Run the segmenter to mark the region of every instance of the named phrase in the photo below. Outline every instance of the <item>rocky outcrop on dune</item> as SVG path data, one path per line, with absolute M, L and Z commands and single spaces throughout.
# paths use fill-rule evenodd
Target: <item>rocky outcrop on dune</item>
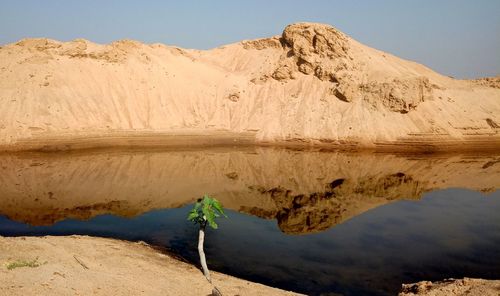
M 500 88 L 500 76 L 495 76 L 497 77 L 490 77 L 477 79 L 471 80 L 474 82 L 480 85 L 487 86 L 487 87 Z
M 129 217 L 136 216 L 154 209 L 173 208 L 188 204 L 207 193 L 217 197 L 226 208 L 268 219 L 276 219 L 282 231 L 293 234 L 317 232 L 327 229 L 372 209 L 397 200 L 419 200 L 426 192 L 453 187 L 482 191 L 486 194 L 500 187 L 500 158 L 493 156 L 447 156 L 443 155 L 423 156 L 408 156 L 385 154 L 350 154 L 315 151 L 305 152 L 266 148 L 231 149 L 149 152 L 105 151 L 89 153 L 78 152 L 58 154 L 48 153 L 0 154 L 0 214 L 14 220 L 35 225 L 49 225 L 64 219 L 88 219 L 105 213 Z
M 284 47 L 284 52 L 280 57 L 277 68 L 271 76 L 278 80 L 297 79 L 297 72 L 307 75 L 313 75 L 322 81 L 331 82 L 330 93 L 338 99 L 350 103 L 359 100 L 363 100 L 370 104 L 374 109 L 385 108 L 395 112 L 406 113 L 416 108 L 421 102 L 432 98 L 432 90 L 440 86 L 430 84 L 428 77 L 415 75 L 407 78 L 394 75 L 393 80 L 378 81 L 367 76 L 373 70 L 363 61 L 367 57 L 358 54 L 347 36 L 331 27 L 319 26 L 308 24 L 291 25 L 284 29 L 282 40 Z
M 300 72 L 306 75 L 313 75 L 323 81 L 330 81 L 336 83 L 342 78 L 346 78 L 347 75 L 357 69 L 357 65 L 352 62 L 353 58 L 350 54 L 348 40 L 347 36 L 330 27 L 323 27 L 313 26 L 306 24 L 288 26 L 283 32 L 282 39 L 284 52 L 279 59 L 278 67 L 271 76 L 277 80 L 288 79 L 297 79 L 296 73 Z
M 212 144 L 233 142 L 240 143 L 299 143 L 379 148 L 396 145 L 400 148 L 443 149 L 499 147 L 500 93 L 494 80 L 464 81 L 442 76 L 423 66 L 365 46 L 326 24 L 298 23 L 286 27 L 281 36 L 241 42 L 206 51 L 190 50 L 159 44 L 146 45 L 135 41 L 124 40 L 105 45 L 99 45 L 82 39 L 66 42 L 43 39 L 26 39 L 0 48 L 0 148 L 5 150 L 86 148 L 100 146 L 114 146 L 146 145 L 136 137 L 148 138 L 148 145 L 193 145 L 203 138 L 209 138 Z M 186 144 L 181 136 L 193 137 Z

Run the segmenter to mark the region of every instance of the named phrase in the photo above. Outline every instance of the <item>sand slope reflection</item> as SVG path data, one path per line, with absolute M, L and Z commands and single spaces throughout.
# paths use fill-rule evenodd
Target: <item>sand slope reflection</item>
M 463 156 L 457 155 L 407 156 L 384 154 L 350 154 L 335 152 L 305 151 L 265 148 L 249 148 L 237 150 L 214 149 L 208 150 L 155 152 L 117 151 L 83 152 L 63 154 L 0 154 L 0 214 L 5 215 L 11 219 L 35 225 L 47 225 L 66 218 L 86 219 L 106 213 L 124 216 L 134 216 L 154 209 L 179 207 L 192 202 L 204 193 L 214 194 L 228 208 L 269 219 L 277 219 L 281 230 L 288 233 L 306 233 L 324 230 L 375 207 L 400 199 L 419 199 L 424 192 L 451 187 L 457 187 L 489 192 L 500 187 L 500 156 Z

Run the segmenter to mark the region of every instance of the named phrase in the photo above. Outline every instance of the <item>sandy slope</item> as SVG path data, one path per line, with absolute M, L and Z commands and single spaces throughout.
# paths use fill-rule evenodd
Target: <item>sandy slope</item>
M 161 253 L 142 243 L 134 243 L 110 239 L 81 236 L 70 236 L 68 237 L 28 237 L 10 238 L 0 237 L 0 296 L 29 295 L 197 295 L 211 295 L 212 287 L 198 268 Z M 212 276 L 214 285 L 225 295 L 299 295 L 214 272 Z M 31 261 L 36 258 L 42 265 L 38 267 L 26 267 L 7 270 L 6 265 L 20 260 Z
M 286 27 L 282 36 L 242 42 L 206 51 L 190 50 L 159 44 L 147 45 L 125 39 L 108 45 L 100 45 L 81 39 L 63 43 L 47 39 L 26 39 L 0 48 L 0 146 L 2 150 L 82 148 L 111 145 L 175 145 L 179 135 L 189 135 L 184 145 L 200 144 L 200 137 L 209 137 L 212 144 L 239 141 L 246 143 L 304 142 L 329 145 L 350 144 L 365 147 L 385 147 L 389 144 L 400 144 L 405 147 L 433 148 L 427 144 L 447 144 L 461 149 L 466 142 L 471 148 L 500 147 L 500 90 L 496 79 L 476 81 L 459 81 L 438 74 L 423 66 L 365 46 L 327 25 L 301 23 Z

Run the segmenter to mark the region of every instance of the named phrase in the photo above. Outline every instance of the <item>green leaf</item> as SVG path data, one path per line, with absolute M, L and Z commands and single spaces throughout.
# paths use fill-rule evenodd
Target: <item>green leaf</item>
M 188 215 L 187 220 L 191 221 L 195 221 L 197 220 L 199 216 L 198 212 L 194 209 L 192 210 L 188 213 Z
M 208 219 L 210 212 L 209 204 L 208 203 L 204 203 L 202 209 L 203 217 L 204 215 L 205 219 Z
M 206 194 L 205 194 L 202 199 L 198 200 L 194 205 L 188 215 L 187 219 L 196 223 L 203 227 L 207 224 L 214 229 L 218 229 L 218 224 L 215 222 L 216 218 L 223 216 L 227 217 L 224 212 L 223 208 L 221 204 L 217 199 L 213 198 Z
M 224 212 L 223 209 L 222 205 L 220 203 L 217 199 L 213 199 L 213 206 L 222 216 L 227 217 Z
M 211 199 L 209 195 L 205 194 L 203 197 L 201 202 L 204 204 L 206 204 L 210 203 L 210 199 Z
M 209 226 L 213 228 L 214 229 L 218 229 L 218 224 L 213 220 L 210 222 L 209 220 Z
M 209 210 L 207 213 L 207 217 L 206 215 L 207 220 L 209 223 L 213 223 L 215 220 L 215 213 L 213 211 Z

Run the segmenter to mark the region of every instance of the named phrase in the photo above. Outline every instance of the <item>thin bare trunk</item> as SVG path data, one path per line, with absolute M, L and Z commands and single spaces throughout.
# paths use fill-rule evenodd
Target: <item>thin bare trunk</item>
M 203 246 L 204 244 L 204 238 L 205 234 L 204 229 L 205 231 L 205 226 L 200 226 L 199 234 L 198 249 L 201 265 L 205 276 L 210 283 L 211 283 L 211 279 L 210 275 L 209 270 L 206 263 L 206 259 Z

